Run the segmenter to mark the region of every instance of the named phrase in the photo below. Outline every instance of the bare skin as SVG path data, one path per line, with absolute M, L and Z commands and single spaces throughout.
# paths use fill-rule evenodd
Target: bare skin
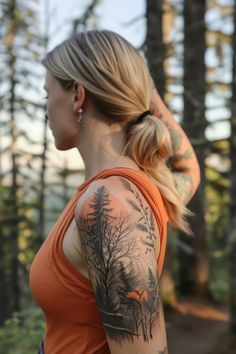
M 65 255 L 76 269 L 91 280 L 105 330 L 111 354 L 118 354 L 168 353 L 162 304 L 159 294 L 159 280 L 157 275 L 156 262 L 159 252 L 159 232 L 157 224 L 147 203 L 138 189 L 130 182 L 115 176 L 92 182 L 86 192 L 81 196 L 76 207 L 75 216 L 65 233 L 62 246 Z M 85 167 L 85 180 L 90 179 L 103 169 L 121 166 L 128 167 L 139 170 L 138 166 L 128 157 L 122 155 L 125 148 L 125 134 L 119 123 L 108 124 L 99 115 L 90 99 L 86 95 L 86 91 L 83 86 L 76 82 L 71 90 L 65 91 L 54 77 L 47 73 L 44 89 L 48 92 L 47 115 L 57 149 L 65 151 L 75 147 L 82 157 Z M 170 163 L 170 167 L 173 172 L 177 188 L 185 190 L 184 201 L 188 201 L 194 193 L 199 183 L 199 168 L 191 144 L 155 91 L 150 104 L 158 119 L 162 119 L 172 132 L 173 151 L 175 155 Z M 103 216 L 97 217 L 96 203 L 105 203 Z M 99 242 L 96 237 L 92 243 L 89 236 L 93 236 L 96 230 L 104 230 Z M 114 285 L 112 274 L 119 274 L 121 281 Z M 115 317 L 119 318 L 119 326 L 114 325 Z M 126 287 L 122 286 L 121 279 L 125 279 Z M 77 112 L 82 108 L 82 117 Z M 104 288 L 106 297 L 102 296 Z M 97 218 L 90 217 L 94 213 Z M 114 234 L 119 235 L 113 240 Z M 79 124 L 78 117 L 82 118 Z

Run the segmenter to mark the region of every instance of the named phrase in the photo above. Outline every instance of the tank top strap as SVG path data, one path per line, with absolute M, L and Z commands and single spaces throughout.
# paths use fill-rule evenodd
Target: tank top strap
M 107 178 L 111 176 L 118 176 L 126 178 L 135 184 L 142 194 L 147 201 L 153 212 L 157 222 L 160 232 L 160 250 L 157 262 L 158 273 L 160 277 L 163 267 L 166 249 L 167 237 L 167 227 L 168 215 L 160 191 L 156 185 L 146 173 L 140 170 L 136 170 L 128 167 L 114 167 L 116 168 L 105 169 L 100 172 L 96 175 L 79 186 L 78 190 L 82 192 L 89 186 L 89 184 L 95 180 Z

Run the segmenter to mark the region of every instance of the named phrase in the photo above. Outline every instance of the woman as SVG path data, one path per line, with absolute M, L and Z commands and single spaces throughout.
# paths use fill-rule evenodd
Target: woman
M 163 311 L 159 288 L 159 282 L 165 254 L 167 221 L 188 233 L 192 233 L 184 217 L 191 212 L 185 207 L 199 185 L 199 167 L 192 146 L 181 128 L 171 115 L 154 88 L 148 69 L 142 58 L 132 45 L 117 34 L 109 31 L 90 31 L 77 34 L 64 42 L 48 53 L 42 64 L 47 68 L 45 89 L 48 93 L 47 115 L 56 146 L 60 150 L 78 149 L 85 166 L 85 182 L 79 186 L 36 256 L 32 265 L 30 279 L 33 295 L 46 315 L 46 330 L 41 348 L 47 354 L 123 354 L 139 353 L 144 354 L 168 353 Z

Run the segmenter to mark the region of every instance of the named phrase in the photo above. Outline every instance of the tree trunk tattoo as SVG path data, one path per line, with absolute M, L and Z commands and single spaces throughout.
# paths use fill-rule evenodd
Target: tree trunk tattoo
M 129 200 L 129 203 L 135 211 L 138 217 L 137 222 L 131 222 L 131 216 L 121 208 L 122 212 L 116 209 L 114 202 L 114 196 L 110 195 L 108 189 L 104 186 L 99 187 L 89 201 L 88 211 L 79 217 L 78 226 L 82 248 L 88 267 L 90 276 L 106 333 L 112 339 L 121 344 L 124 340 L 132 341 L 136 338 L 142 337 L 147 342 L 153 338 L 153 328 L 159 316 L 160 298 L 159 281 L 156 269 L 147 266 L 140 274 L 135 267 L 138 261 L 137 235 L 135 235 L 135 230 L 143 231 L 148 253 L 153 249 L 153 241 L 156 236 L 157 232 L 151 211 L 143 206 L 141 200 L 127 182 L 126 186 L 135 198 Z

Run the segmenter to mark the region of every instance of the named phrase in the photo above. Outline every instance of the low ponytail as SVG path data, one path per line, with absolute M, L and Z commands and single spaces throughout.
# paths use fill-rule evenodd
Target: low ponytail
M 192 233 L 184 216 L 193 214 L 185 206 L 181 200 L 176 188 L 172 173 L 166 164 L 166 159 L 172 155 L 172 148 L 169 130 L 157 117 L 150 115 L 145 116 L 142 123 L 136 123 L 135 117 L 146 110 L 150 102 L 151 86 L 150 73 L 146 64 L 136 49 L 127 41 L 119 35 L 113 32 L 105 30 L 101 31 L 94 30 L 86 32 L 79 32 L 53 49 L 42 62 L 52 76 L 56 78 L 65 90 L 71 87 L 75 80 L 85 87 L 88 96 L 93 102 L 98 112 L 105 122 L 112 123 L 118 123 L 125 128 L 130 127 L 127 132 L 128 142 L 128 154 L 137 164 L 143 170 L 154 180 L 162 195 L 171 223 L 188 234 Z
M 133 124 L 127 127 L 128 141 L 126 152 L 129 157 L 134 160 L 137 165 L 148 175 L 152 178 L 159 189 L 161 193 L 169 218 L 171 224 L 179 229 L 183 230 L 187 235 L 194 235 L 185 217 L 194 215 L 190 210 L 186 208 L 184 204 L 181 200 L 176 188 L 172 173 L 166 163 L 167 159 L 173 155 L 170 133 L 165 124 L 159 119 L 157 117 L 150 114 L 145 116 L 141 123 Z

